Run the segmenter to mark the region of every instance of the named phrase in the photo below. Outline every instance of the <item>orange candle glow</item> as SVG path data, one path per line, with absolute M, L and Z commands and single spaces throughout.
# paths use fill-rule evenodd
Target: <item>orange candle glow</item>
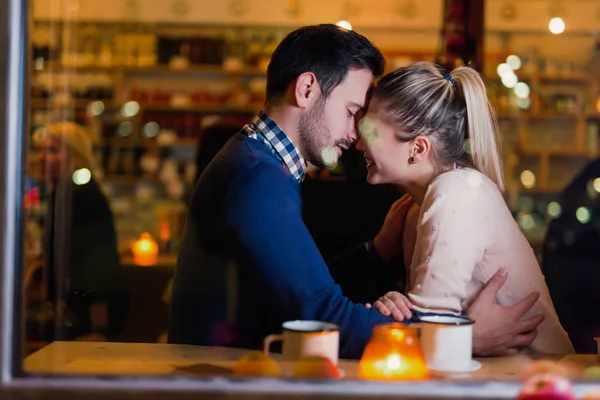
M 373 380 L 423 380 L 429 378 L 429 373 L 421 347 L 417 329 L 408 327 L 398 323 L 389 323 L 379 325 L 374 328 L 372 337 L 365 350 L 359 364 L 359 378 Z
M 132 252 L 134 257 L 134 260 L 137 265 L 146 266 L 155 265 L 157 261 L 158 250 L 158 246 L 149 233 L 145 232 L 141 235 L 140 240 L 136 240 L 132 248 Z
M 163 242 L 167 242 L 169 241 L 171 237 L 171 233 L 169 225 L 170 224 L 166 221 L 161 221 L 159 224 L 159 239 Z

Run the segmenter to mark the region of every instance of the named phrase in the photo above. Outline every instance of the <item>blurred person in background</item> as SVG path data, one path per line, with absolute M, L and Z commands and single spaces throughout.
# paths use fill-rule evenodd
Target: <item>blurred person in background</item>
M 560 194 L 558 202 L 560 209 L 560 215 L 551 220 L 544 243 L 541 266 L 560 320 L 571 339 L 577 353 L 596 353 L 596 344 L 592 338 L 600 336 L 600 313 L 596 310 L 592 311 L 585 305 L 600 305 L 600 292 L 597 287 L 600 280 L 600 269 L 599 265 L 600 255 L 600 208 L 599 195 L 594 189 L 594 181 L 600 177 L 600 159 L 596 159 L 588 164 Z M 578 219 L 578 210 L 584 206 L 591 215 L 591 219 L 587 221 Z
M 45 193 L 46 211 L 43 224 L 44 238 L 43 264 L 41 268 L 28 274 L 31 278 L 28 290 L 35 290 L 36 285 L 41 294 L 39 298 L 40 304 L 29 304 L 30 311 L 38 306 L 47 313 L 49 323 L 44 326 L 38 326 L 38 339 L 47 341 L 58 340 L 116 340 L 123 326 L 127 308 L 127 300 L 122 269 L 118 252 L 117 238 L 111 208 L 96 179 L 93 158 L 93 141 L 89 132 L 80 125 L 70 122 L 57 122 L 37 130 L 33 137 L 33 155 L 29 168 L 30 177 L 39 184 Z

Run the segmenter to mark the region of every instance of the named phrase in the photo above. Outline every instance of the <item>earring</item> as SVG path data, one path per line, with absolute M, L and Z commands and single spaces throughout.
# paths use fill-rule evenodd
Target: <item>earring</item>
M 411 156 L 409 159 L 409 163 L 414 163 L 415 159 L 414 161 L 414 157 Z

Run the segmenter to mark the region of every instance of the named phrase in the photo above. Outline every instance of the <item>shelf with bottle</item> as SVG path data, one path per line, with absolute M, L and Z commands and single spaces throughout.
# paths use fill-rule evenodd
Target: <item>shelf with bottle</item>
M 117 104 L 112 101 L 112 98 L 106 99 L 96 97 L 89 99 L 71 99 L 61 102 L 54 101 L 50 98 L 34 98 L 36 97 L 30 99 L 29 106 L 31 109 L 50 110 L 65 110 L 72 109 L 78 111 L 88 110 L 92 107 L 98 107 L 104 110 L 112 110 L 120 108 L 123 104 Z
M 518 74 L 518 81 L 534 84 L 551 85 L 579 86 L 589 85 L 595 81 L 591 75 L 583 73 L 576 74 L 554 75 L 536 74 L 530 75 Z M 483 78 L 489 83 L 497 86 L 501 81 L 501 77 L 497 75 L 487 75 Z
M 220 75 L 243 76 L 262 76 L 266 74 L 266 70 L 265 66 L 249 66 L 233 61 L 224 60 L 223 64 L 218 65 L 204 64 L 183 64 L 179 66 L 171 64 L 159 64 L 135 67 L 136 66 L 110 66 L 88 65 L 77 67 L 71 67 L 58 62 L 47 62 L 34 69 L 34 74 L 39 74 L 43 73 L 50 74 L 79 75 L 97 73 L 102 73 L 132 75 L 163 75 L 168 74 L 169 76 L 188 75 Z
M 581 167 L 600 154 L 600 149 L 597 144 L 597 139 L 593 140 L 586 135 L 585 111 L 587 86 L 566 87 L 554 85 L 554 81 L 547 79 L 548 85 L 541 82 L 538 75 L 535 81 L 531 81 L 525 92 L 517 93 L 513 89 L 491 90 L 491 99 L 498 112 L 498 118 L 504 146 L 507 138 L 511 140 L 508 147 L 509 154 L 507 158 L 513 161 L 506 164 L 507 185 L 517 192 L 542 194 L 560 191 L 569 180 L 573 178 Z M 529 99 L 525 107 L 520 100 L 524 98 Z
M 31 53 L 36 69 L 46 69 L 46 65 L 59 62 L 62 67 L 73 69 L 123 69 L 129 72 L 148 71 L 159 72 L 166 70 L 178 69 L 202 72 L 202 70 L 259 73 L 263 73 L 265 64 L 277 44 L 285 33 L 281 28 L 219 26 L 142 23 L 124 23 L 104 24 L 100 22 L 81 22 L 77 29 L 57 29 L 52 27 L 55 22 L 34 20 L 32 26 L 34 39 Z
M 257 112 L 262 108 L 263 104 L 259 103 L 252 105 L 239 106 L 239 105 L 228 103 L 218 103 L 215 102 L 211 103 L 198 103 L 197 105 L 181 107 L 153 105 L 142 106 L 142 108 L 145 112 L 162 113 L 183 114 L 181 113 L 202 114 L 253 114 Z
M 534 112 L 526 110 L 515 110 L 511 112 L 504 111 L 496 114 L 497 119 L 518 119 L 541 120 L 548 119 L 552 120 L 554 119 L 558 120 L 569 119 L 577 119 L 583 117 L 580 115 L 575 113 L 565 112 Z
M 149 104 L 140 104 L 140 109 L 142 112 L 165 113 L 179 114 L 184 113 L 207 114 L 227 114 L 250 115 L 255 113 L 262 108 L 263 103 L 246 104 L 242 105 L 229 102 L 201 102 L 183 106 L 172 106 L 167 103 Z M 123 107 L 124 103 L 116 103 L 111 101 L 97 100 L 79 100 L 57 104 L 45 99 L 32 99 L 29 107 L 33 110 L 46 110 L 50 111 L 63 112 L 71 110 L 76 113 L 89 111 L 92 106 L 103 110 L 110 110 L 117 111 Z
M 568 148 L 548 150 L 544 149 L 537 150 L 533 149 L 529 149 L 519 150 L 518 148 L 514 150 L 514 154 L 523 156 L 542 157 L 568 158 L 575 157 L 590 159 L 600 156 L 600 151 L 584 150 L 580 150 L 573 148 Z

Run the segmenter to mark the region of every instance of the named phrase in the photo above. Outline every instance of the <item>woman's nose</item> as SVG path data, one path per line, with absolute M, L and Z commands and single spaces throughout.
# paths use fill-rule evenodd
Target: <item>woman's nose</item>
M 356 143 L 356 149 L 360 151 L 365 151 L 366 149 L 364 145 L 363 139 L 362 138 L 360 134 L 359 133 Z

